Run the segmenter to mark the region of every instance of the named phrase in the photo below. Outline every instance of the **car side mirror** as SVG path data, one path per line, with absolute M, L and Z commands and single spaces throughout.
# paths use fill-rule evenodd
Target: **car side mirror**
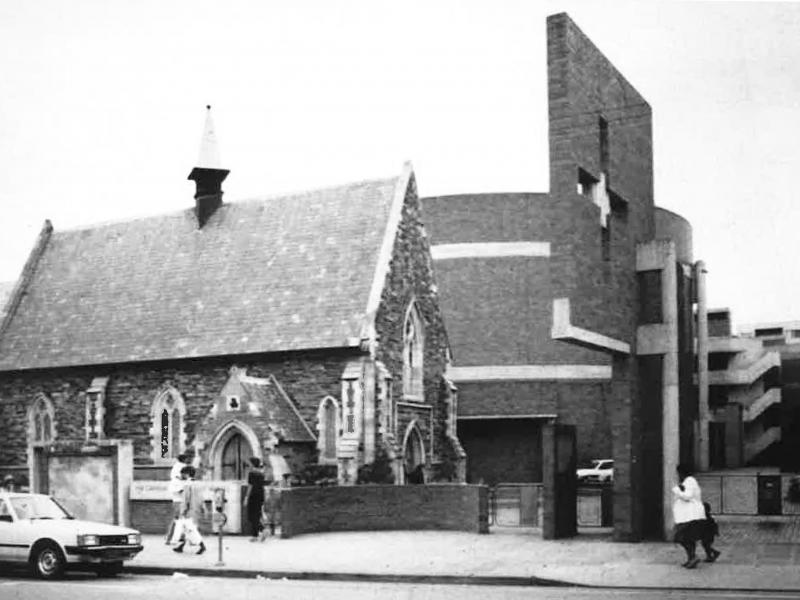
M 9 522 L 9 523 L 13 522 L 12 516 L 10 515 L 0 515 L 0 522 Z

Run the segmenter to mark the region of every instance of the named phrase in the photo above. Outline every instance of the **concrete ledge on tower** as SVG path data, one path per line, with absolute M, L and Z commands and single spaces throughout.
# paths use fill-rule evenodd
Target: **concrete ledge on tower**
M 665 354 L 671 350 L 672 346 L 671 332 L 673 329 L 669 324 L 661 323 L 650 324 L 642 325 L 637 328 L 637 342 L 636 351 L 637 355 L 656 355 Z
M 592 349 L 618 354 L 630 355 L 630 345 L 619 340 L 594 332 L 574 326 L 570 323 L 570 307 L 569 298 L 558 298 L 553 300 L 553 324 L 551 332 L 552 338 Z
M 440 244 L 431 246 L 431 255 L 434 260 L 441 260 L 465 258 L 529 257 L 550 257 L 550 242 L 520 242 L 479 242 Z
M 567 380 L 610 380 L 612 375 L 612 369 L 610 365 L 573 364 L 562 364 L 560 365 L 501 365 L 449 367 L 446 374 L 447 378 L 456 383 L 495 381 Z

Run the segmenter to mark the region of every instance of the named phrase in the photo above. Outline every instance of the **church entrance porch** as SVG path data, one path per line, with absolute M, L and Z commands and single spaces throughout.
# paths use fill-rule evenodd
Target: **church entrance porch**
M 236 433 L 227 441 L 222 451 L 221 479 L 226 480 L 234 479 L 239 480 L 246 480 L 250 465 L 249 461 L 253 454 L 250 446 L 241 434 Z
M 246 481 L 250 466 L 250 458 L 254 456 L 262 458 L 261 446 L 257 437 L 253 430 L 245 424 L 233 421 L 221 426 L 215 434 L 209 447 L 206 464 L 210 467 L 213 479 L 226 481 L 235 480 Z

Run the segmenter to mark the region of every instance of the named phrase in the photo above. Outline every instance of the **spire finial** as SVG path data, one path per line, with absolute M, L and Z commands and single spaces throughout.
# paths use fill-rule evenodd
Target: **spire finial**
M 201 140 L 199 153 L 196 167 L 210 169 L 221 169 L 221 163 L 219 149 L 212 117 L 210 111 L 212 105 L 206 105 L 207 111 L 205 124 Z
M 222 193 L 221 185 L 229 173 L 227 169 L 222 169 L 214 126 L 210 110 L 212 105 L 206 105 L 207 111 L 197 164 L 187 178 L 196 182 L 195 205 L 198 222 L 201 228 L 222 204 Z

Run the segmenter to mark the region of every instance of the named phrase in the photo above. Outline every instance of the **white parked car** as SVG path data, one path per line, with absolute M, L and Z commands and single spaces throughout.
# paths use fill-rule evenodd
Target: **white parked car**
M 592 465 L 590 468 L 582 468 L 577 470 L 577 478 L 579 482 L 602 482 L 613 481 L 613 460 L 609 459 L 596 459 L 591 461 Z
M 48 495 L 24 493 L 0 493 L 0 561 L 27 564 L 35 575 L 44 579 L 58 578 L 65 569 L 81 567 L 92 569 L 102 576 L 112 576 L 121 571 L 124 560 L 130 559 L 143 549 L 141 535 L 138 531 L 125 527 L 75 519 L 54 499 Z

